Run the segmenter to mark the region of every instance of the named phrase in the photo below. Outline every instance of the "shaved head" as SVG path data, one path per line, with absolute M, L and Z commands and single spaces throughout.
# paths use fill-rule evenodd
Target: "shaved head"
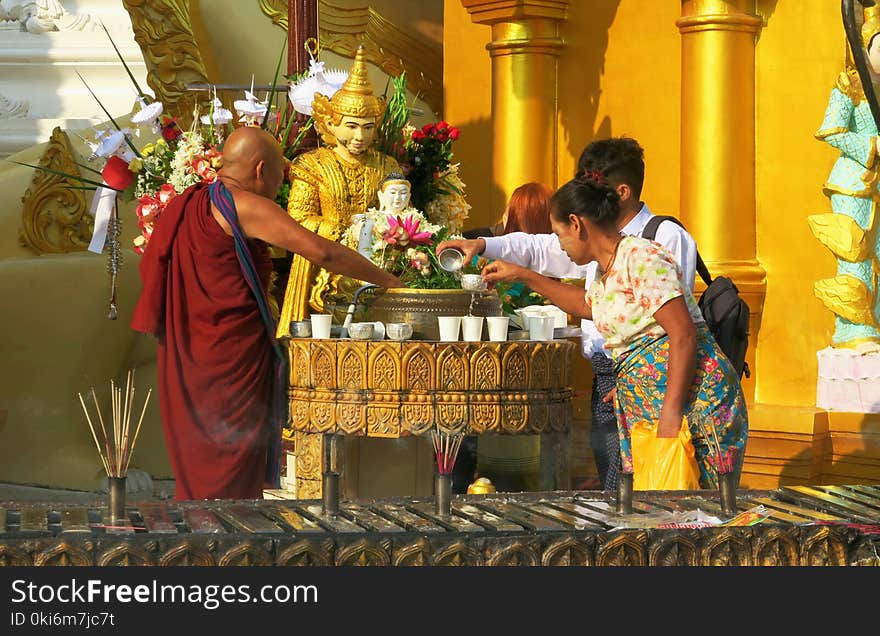
M 243 126 L 234 130 L 223 146 L 223 166 L 220 174 L 235 181 L 243 188 L 273 199 L 283 178 L 284 162 L 279 142 L 269 133 L 259 127 Z

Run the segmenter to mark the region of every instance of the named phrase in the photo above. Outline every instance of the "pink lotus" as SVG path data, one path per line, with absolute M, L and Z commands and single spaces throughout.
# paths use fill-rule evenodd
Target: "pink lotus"
M 389 228 L 383 235 L 385 242 L 389 244 L 404 248 L 410 244 L 419 245 L 430 245 L 433 235 L 429 232 L 418 232 L 420 222 L 411 215 L 405 218 L 388 216 Z

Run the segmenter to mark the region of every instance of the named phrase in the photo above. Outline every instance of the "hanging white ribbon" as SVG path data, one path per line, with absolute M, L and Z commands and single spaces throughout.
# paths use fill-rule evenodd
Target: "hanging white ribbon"
M 98 254 L 102 253 L 105 244 L 109 220 L 114 208 L 114 202 L 118 191 L 108 187 L 98 187 L 95 192 L 92 202 L 90 212 L 95 218 L 93 235 L 87 251 Z

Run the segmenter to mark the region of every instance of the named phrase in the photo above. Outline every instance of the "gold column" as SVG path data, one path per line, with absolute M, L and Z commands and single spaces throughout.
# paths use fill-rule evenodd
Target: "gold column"
M 755 371 L 754 356 L 757 334 L 766 288 L 766 273 L 756 258 L 755 141 L 755 40 L 763 21 L 755 14 L 756 0 L 682 0 L 682 16 L 676 23 L 682 36 L 681 177 L 680 212 L 713 276 L 724 275 L 733 279 L 750 308 L 752 316 L 749 354 L 750 366 Z M 750 400 L 754 397 L 754 380 L 743 384 Z
M 492 105 L 493 139 L 492 170 L 494 184 L 492 206 L 495 214 L 500 213 L 515 188 L 529 181 L 541 182 L 552 188 L 556 186 L 557 59 L 564 43 L 559 34 L 559 23 L 567 18 L 568 0 L 461 0 L 474 23 L 491 25 L 492 40 L 486 47 L 492 60 Z

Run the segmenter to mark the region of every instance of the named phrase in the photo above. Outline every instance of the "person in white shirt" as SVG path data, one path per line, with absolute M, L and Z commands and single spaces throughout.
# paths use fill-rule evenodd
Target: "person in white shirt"
M 597 171 L 618 194 L 621 211 L 617 226 L 621 234 L 640 236 L 653 215 L 647 205 L 640 200 L 644 177 L 644 151 L 636 140 L 624 136 L 594 141 L 586 147 L 579 158 L 576 176 Z M 584 265 L 576 265 L 562 249 L 555 234 L 513 233 L 501 236 L 446 241 L 437 246 L 438 251 L 450 247 L 456 247 L 463 251 L 467 263 L 475 255 L 502 260 L 524 267 L 548 277 L 585 280 L 585 288 L 589 288 L 596 276 L 598 264 L 594 261 Z M 582 320 L 582 352 L 591 362 L 593 367 L 591 443 L 601 486 L 607 490 L 616 490 L 620 469 L 620 448 L 614 405 L 616 375 L 609 353 L 604 346 L 604 341 L 591 320 Z M 696 243 L 688 232 L 674 222 L 666 221 L 659 225 L 654 240 L 670 252 L 681 268 L 685 284 L 693 291 L 696 266 Z

